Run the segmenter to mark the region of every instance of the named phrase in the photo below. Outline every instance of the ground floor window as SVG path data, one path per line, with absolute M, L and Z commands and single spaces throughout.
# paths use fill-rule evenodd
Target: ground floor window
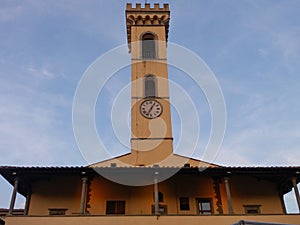
M 106 208 L 106 214 L 125 214 L 125 201 L 107 201 Z
M 65 215 L 67 210 L 66 208 L 51 208 L 47 209 L 49 210 L 49 215 Z
M 255 215 L 260 214 L 260 206 L 262 205 L 243 205 L 245 210 L 245 214 L 253 214 Z
M 203 198 L 198 198 L 196 199 L 197 205 L 197 209 L 199 214 L 202 215 L 208 215 L 212 214 L 212 208 L 211 199 Z
M 181 197 L 179 198 L 180 204 L 180 210 L 190 210 L 189 202 L 189 198 L 187 197 Z

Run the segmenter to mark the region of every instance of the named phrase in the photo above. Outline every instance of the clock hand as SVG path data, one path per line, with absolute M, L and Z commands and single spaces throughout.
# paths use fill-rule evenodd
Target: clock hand
M 147 114 L 149 114 L 153 108 L 155 104 L 155 101 L 148 111 Z

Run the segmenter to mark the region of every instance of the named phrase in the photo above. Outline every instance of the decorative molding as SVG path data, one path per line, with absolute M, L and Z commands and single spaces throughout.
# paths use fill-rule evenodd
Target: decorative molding
M 131 142 L 133 140 L 173 140 L 173 138 L 171 137 L 165 137 L 163 138 L 131 138 Z
M 164 4 L 162 8 L 156 3 L 152 9 L 149 4 L 145 4 L 145 7 L 142 7 L 141 4 L 137 3 L 135 9 L 134 6 L 133 8 L 131 3 L 128 3 L 126 7 L 126 18 L 127 36 L 129 51 L 131 48 L 130 44 L 131 42 L 131 27 L 134 26 L 163 26 L 165 27 L 166 43 L 168 40 L 169 24 L 170 18 L 169 4 Z
M 147 98 L 143 97 L 138 97 L 134 96 L 130 98 L 135 99 L 141 99 L 154 98 L 152 97 L 145 97 Z M 156 97 L 153 99 L 170 99 L 170 97 Z
M 159 61 L 157 62 L 163 61 L 167 61 L 167 59 L 165 58 L 157 58 L 151 59 L 153 58 L 146 59 L 141 57 L 139 58 L 131 58 L 132 61 L 141 61 L 139 62 L 146 61 L 153 61 L 151 62 Z M 133 63 L 138 63 L 136 62 L 135 62 Z

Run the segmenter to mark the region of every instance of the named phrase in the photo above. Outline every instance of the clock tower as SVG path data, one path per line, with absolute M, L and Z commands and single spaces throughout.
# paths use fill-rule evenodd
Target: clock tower
M 174 168 L 178 168 L 186 165 L 203 167 L 212 166 L 212 164 L 188 157 L 173 153 L 173 142 L 171 118 L 168 74 L 167 53 L 167 46 L 170 16 L 169 5 L 164 3 L 163 6 L 155 3 L 152 8 L 147 2 L 144 6 L 138 3 L 134 6 L 129 2 L 126 7 L 126 21 L 128 48 L 131 56 L 131 149 L 130 153 L 126 154 L 96 163 L 90 166 L 97 168 L 107 167 L 148 166 L 161 166 Z
M 131 152 L 128 162 L 133 165 L 149 165 L 158 164 L 173 153 L 173 143 L 170 110 L 170 105 L 168 79 L 168 74 L 167 55 L 166 53 L 168 34 L 170 13 L 168 4 L 164 4 L 161 8 L 159 4 L 154 4 L 153 8 L 147 3 L 144 8 L 138 3 L 134 8 L 131 4 L 127 4 L 126 11 L 127 39 L 132 62 L 131 74 L 132 78 L 131 109 Z

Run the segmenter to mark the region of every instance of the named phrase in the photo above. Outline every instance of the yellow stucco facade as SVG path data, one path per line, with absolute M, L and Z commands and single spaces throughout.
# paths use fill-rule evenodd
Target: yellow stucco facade
M 228 201 L 224 179 L 222 177 L 209 174 L 202 172 L 178 172 L 177 174 L 163 181 L 158 184 L 158 190 L 162 196 L 158 205 L 166 208 L 162 215 L 201 215 L 197 201 L 199 199 L 209 200 L 211 208 L 210 215 L 220 215 L 229 214 Z M 89 183 L 86 194 L 88 197 L 85 201 L 85 214 L 92 215 L 107 215 L 107 201 L 124 201 L 125 207 L 125 211 L 121 215 L 153 215 L 154 197 L 154 185 L 138 186 L 128 186 L 111 181 L 99 175 L 94 174 L 90 176 Z M 51 209 L 65 209 L 65 215 L 78 215 L 80 212 L 82 181 L 82 177 L 78 175 L 57 174 L 31 183 L 32 188 L 28 215 L 33 216 L 43 215 L 44 216 L 49 215 Z M 234 214 L 242 215 L 246 215 L 245 206 L 258 206 L 260 210 L 258 214 L 285 214 L 285 210 L 280 197 L 280 193 L 277 187 L 277 183 L 251 176 L 244 176 L 234 175 L 230 177 L 230 184 L 232 203 Z M 188 208 L 181 209 L 181 205 L 180 198 L 188 198 Z
M 46 179 L 41 179 L 31 184 L 32 186 L 30 204 L 28 215 L 49 215 L 49 210 L 54 209 L 67 209 L 65 214 L 74 214 L 79 213 L 80 200 L 81 188 L 81 181 L 80 176 L 50 176 Z
M 270 168 L 266 167 L 258 168 L 246 167 L 242 168 L 210 167 L 203 169 L 187 166 L 177 170 L 174 176 L 157 183 L 159 213 L 154 212 L 155 200 L 155 183 L 142 186 L 133 186 L 117 183 L 103 177 L 92 168 L 87 167 L 53 168 L 29 168 L 23 167 L 1 168 L 1 174 L 12 184 L 19 179 L 17 190 L 27 198 L 24 216 L 11 214 L 3 217 L 7 224 L 36 224 L 43 221 L 47 224 L 53 224 L 59 221 L 65 224 L 73 224 L 74 220 L 83 222 L 87 224 L 112 224 L 116 223 L 127 224 L 131 223 L 133 219 L 144 224 L 181 224 L 183 220 L 193 224 L 230 224 L 242 220 L 249 220 L 295 224 L 299 224 L 300 214 L 287 215 L 285 209 L 282 196 L 293 188 L 290 181 L 299 168 L 287 167 Z M 104 169 L 114 173 L 127 175 L 132 169 L 139 170 L 144 168 L 134 168 L 108 167 Z M 167 168 L 161 167 L 153 169 L 162 175 Z

